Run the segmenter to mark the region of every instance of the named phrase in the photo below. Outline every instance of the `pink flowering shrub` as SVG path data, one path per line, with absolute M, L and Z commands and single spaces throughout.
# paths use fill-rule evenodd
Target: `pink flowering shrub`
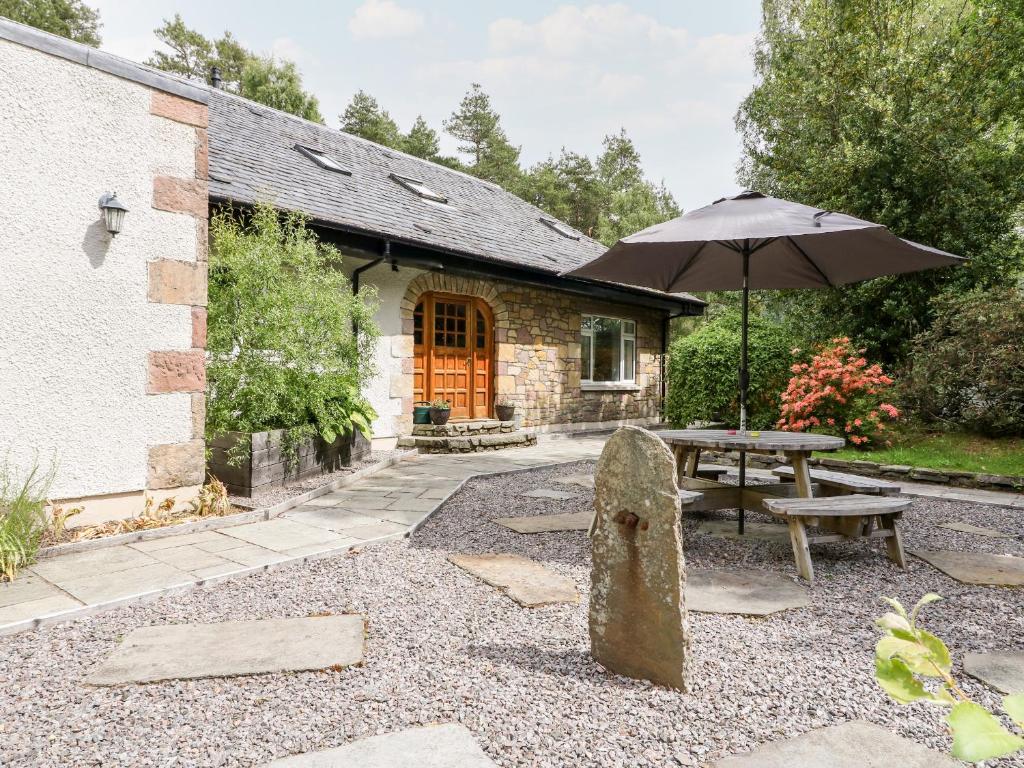
M 888 425 L 900 418 L 898 408 L 885 401 L 885 396 L 894 380 L 886 375 L 879 364 L 868 364 L 864 356 L 865 349 L 854 349 L 848 337 L 834 338 L 830 344 L 819 347 L 810 362 L 796 362 L 790 368 L 794 375 L 782 395 L 781 416 L 776 425 L 784 431 L 811 431 L 837 435 L 845 438 L 855 447 L 866 448 L 872 443 L 890 444 L 883 436 Z M 801 351 L 794 349 L 794 357 Z

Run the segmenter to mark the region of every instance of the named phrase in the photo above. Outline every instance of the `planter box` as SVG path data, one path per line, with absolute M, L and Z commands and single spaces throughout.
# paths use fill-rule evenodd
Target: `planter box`
M 359 432 L 337 438 L 333 443 L 327 444 L 319 435 L 302 441 L 295 447 L 295 455 L 289 463 L 284 450 L 284 429 L 258 433 L 231 432 L 220 436 L 209 444 L 210 452 L 207 465 L 207 474 L 222 480 L 231 494 L 249 497 L 269 488 L 277 487 L 296 480 L 333 471 L 361 459 L 370 453 L 370 442 Z M 242 460 L 235 465 L 229 463 L 229 458 L 242 452 Z

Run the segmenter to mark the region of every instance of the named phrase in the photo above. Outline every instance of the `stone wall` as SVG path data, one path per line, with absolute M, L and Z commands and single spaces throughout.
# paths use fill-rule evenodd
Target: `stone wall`
M 516 405 L 523 427 L 542 427 L 584 422 L 597 423 L 658 419 L 661 408 L 661 362 L 664 313 L 658 310 L 589 299 L 579 295 L 504 281 L 459 277 L 437 272 L 420 274 L 410 281 L 400 307 L 402 335 L 408 337 L 399 354 L 412 355 L 413 312 L 420 296 L 428 290 L 481 297 L 489 304 L 494 314 L 496 371 L 495 394 L 508 396 Z M 581 323 L 583 314 L 601 314 L 636 321 L 637 360 L 635 385 L 624 385 L 613 390 L 587 387 L 581 383 Z M 394 374 L 391 390 L 402 394 L 401 429 L 407 435 L 411 429 L 412 376 L 402 372 Z
M 184 505 L 203 480 L 204 371 L 207 228 L 207 108 L 198 89 L 59 38 L 5 22 L 0 24 L 0 111 L 4 151 L 0 155 L 0 191 L 12 204 L 6 208 L 0 290 L 0 373 L 4 394 L 0 402 L 0 456 L 20 475 L 35 463 L 55 470 L 50 497 L 87 510 L 72 522 L 89 522 L 140 513 L 147 491 L 158 501 L 171 495 Z M 113 238 L 105 229 L 97 199 L 113 191 L 128 209 L 122 232 Z

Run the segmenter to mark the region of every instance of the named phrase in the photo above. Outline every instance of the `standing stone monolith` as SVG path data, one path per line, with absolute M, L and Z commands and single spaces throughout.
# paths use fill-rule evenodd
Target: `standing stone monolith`
M 667 446 L 654 434 L 641 428 L 629 426 L 621 428 L 608 440 L 598 462 L 595 480 L 595 520 L 591 535 L 593 557 L 589 622 L 592 657 L 612 672 L 682 690 L 686 689 L 686 663 L 689 641 L 685 605 L 685 569 L 681 541 L 681 521 L 675 461 Z

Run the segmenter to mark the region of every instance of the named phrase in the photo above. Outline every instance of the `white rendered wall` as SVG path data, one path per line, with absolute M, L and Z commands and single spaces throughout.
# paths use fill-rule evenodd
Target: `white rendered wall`
M 0 245 L 0 460 L 23 470 L 37 459 L 43 465 L 58 464 L 51 495 L 54 499 L 143 490 L 147 483 L 147 448 L 154 444 L 184 442 L 192 437 L 189 394 L 147 395 L 147 353 L 151 351 L 191 348 L 190 307 L 147 302 L 147 261 L 158 258 L 196 260 L 196 227 L 194 218 L 152 209 L 154 174 L 191 178 L 195 171 L 195 129 L 150 114 L 150 88 L 0 39 L 0 195 L 4 208 Z M 104 228 L 96 201 L 106 191 L 114 191 L 129 209 L 122 233 L 112 241 Z
M 360 286 L 375 286 L 380 304 L 375 316 L 381 335 L 374 356 L 374 364 L 377 372 L 363 393 L 379 415 L 373 426 L 373 439 L 395 438 L 399 436 L 398 421 L 402 414 L 402 396 L 393 388 L 392 383 L 406 378 L 411 380 L 412 373 L 403 373 L 402 366 L 403 357 L 411 356 L 411 348 L 403 353 L 403 345 L 407 345 L 410 339 L 402 335 L 401 328 L 400 305 L 410 281 L 423 271 L 401 266 L 398 272 L 393 271 L 389 265 L 381 263 L 363 272 L 360 278 Z M 353 270 L 369 262 L 346 255 L 343 260 L 343 269 L 350 277 Z

